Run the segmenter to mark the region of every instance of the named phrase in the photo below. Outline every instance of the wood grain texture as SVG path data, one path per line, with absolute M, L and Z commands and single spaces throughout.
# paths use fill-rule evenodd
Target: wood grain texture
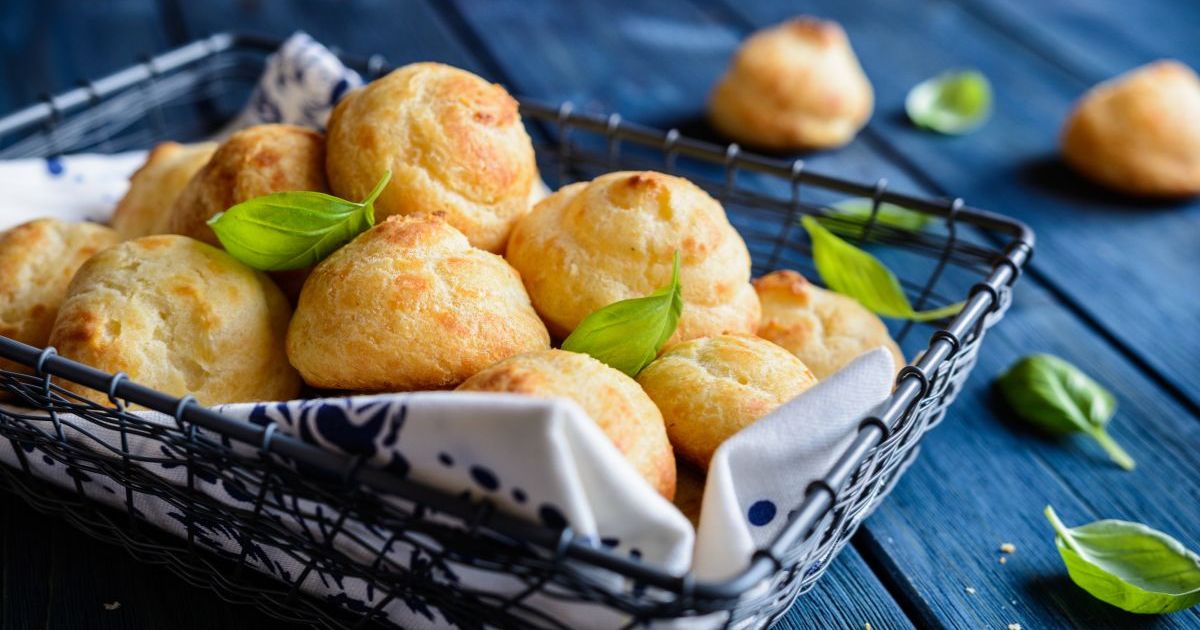
M 1012 313 L 988 339 L 982 364 L 947 423 L 936 431 L 914 471 L 927 466 L 925 458 L 941 458 L 920 482 L 905 480 L 880 513 L 898 510 L 912 525 L 905 532 L 869 520 L 863 540 L 882 566 L 896 571 L 892 578 L 922 614 L 919 625 L 946 627 L 1005 625 L 1022 620 L 1057 620 L 1068 623 L 1080 614 L 1076 599 L 1038 599 L 1019 608 L 992 589 L 983 598 L 960 600 L 970 583 L 992 583 L 998 577 L 1015 582 L 1005 587 L 1024 594 L 1025 573 L 994 574 L 995 550 L 1005 535 L 1020 536 L 1020 544 L 1038 559 L 1037 576 L 1063 576 L 1039 510 L 1047 502 L 1075 506 L 1080 521 L 1116 514 L 1155 523 L 1190 541 L 1200 536 L 1190 519 L 1193 509 L 1179 515 L 1178 506 L 1200 495 L 1193 481 L 1197 469 L 1187 453 L 1200 445 L 1194 418 L 1057 302 L 1051 294 L 1026 281 Z M 465 1 L 458 5 L 485 47 L 501 56 L 515 45 L 513 23 L 528 21 L 540 37 L 521 35 L 525 51 L 547 51 L 513 57 L 514 69 L 523 58 L 531 69 L 509 71 L 522 91 L 552 98 L 579 98 L 585 94 L 600 94 L 593 106 L 622 112 L 627 118 L 664 125 L 698 118 L 708 86 L 721 68 L 722 49 L 741 34 L 696 12 L 652 6 L 608 5 L 621 20 L 618 32 L 633 31 L 619 48 L 627 54 L 606 54 L 601 62 L 586 53 L 556 62 L 570 82 L 531 68 L 550 51 L 569 45 L 586 52 L 614 36 L 599 15 L 583 12 L 568 19 L 534 5 L 518 15 Z M 1084 366 L 1104 382 L 1114 384 L 1124 407 L 1115 431 L 1151 465 L 1128 475 L 1108 465 L 1092 446 L 1082 441 L 1048 442 L 1000 419 L 1007 411 L 993 402 L 989 382 L 1015 358 L 1036 350 L 1054 351 Z M 887 174 L 902 187 L 916 185 L 867 138 L 833 154 L 820 154 L 809 159 L 812 167 L 842 172 Z M 673 64 L 675 43 L 668 38 L 638 38 L 648 27 L 686 29 L 706 44 L 689 49 L 689 64 Z M 1130 627 L 1128 618 L 1105 616 L 1103 604 L 1094 603 L 1081 609 L 1101 627 Z M 660 87 L 648 96 L 621 84 L 635 81 L 630 75 L 653 74 L 661 63 Z M 1178 481 L 1173 494 L 1146 493 L 1143 489 L 1162 477 Z M 963 521 L 997 526 L 981 532 L 999 540 L 983 543 L 963 527 Z M 877 546 L 869 541 L 889 538 L 908 542 L 895 546 Z M 943 553 L 938 562 L 912 563 L 932 552 Z M 979 509 L 961 520 L 957 511 L 973 504 Z M 1166 622 L 1180 628 L 1191 622 L 1185 618 Z M 969 425 L 956 423 L 964 415 L 976 421 Z M 1092 497 L 1102 487 L 1112 496 Z M 537 77 L 532 84 L 521 82 L 529 74 Z M 975 498 L 960 505 L 958 497 Z M 947 580 L 956 572 L 963 578 Z
M 1022 218 L 1037 230 L 1040 243 L 1033 270 L 1060 296 L 1167 384 L 1186 397 L 1193 412 L 1200 408 L 1200 371 L 1193 368 L 1200 344 L 1195 323 L 1200 312 L 1200 291 L 1188 290 L 1200 265 L 1196 226 L 1200 220 L 1200 202 L 1149 203 L 1106 192 L 1074 175 L 1057 159 L 1059 127 L 1074 101 L 1092 82 L 1037 53 L 950 0 L 886 1 L 871 3 L 871 10 L 837 0 L 813 0 L 803 10 L 842 22 L 876 89 L 876 111 L 866 137 L 886 145 L 897 158 L 922 174 L 938 191 L 965 197 L 969 203 Z M 952 67 L 977 67 L 996 85 L 993 118 L 982 129 L 966 137 L 943 137 L 913 128 L 903 113 L 903 101 L 909 88 L 928 77 Z M 753 25 L 773 24 L 794 14 L 796 8 L 765 0 L 729 3 L 730 13 Z M 1111 23 L 1130 32 L 1144 27 L 1132 17 Z
M 1132 5 L 1115 0 L 1059 0 L 1055 2 L 1016 4 L 999 0 L 955 0 L 990 25 L 1005 32 L 1015 44 L 1024 46 L 1067 69 L 1074 75 L 1095 83 L 1134 67 L 1161 58 L 1176 58 L 1196 68 L 1200 67 L 1200 48 L 1195 45 L 1196 34 L 1200 32 L 1200 6 L 1195 3 L 1154 0 L 1139 2 L 1132 20 L 1115 19 Z
M 1052 151 L 1056 125 L 1071 98 L 1109 67 L 1137 63 L 1159 47 L 1186 42 L 1189 14 L 1170 14 L 1161 1 L 1146 6 L 1153 23 L 1107 17 L 1119 8 L 1112 0 L 1021 8 L 1018 13 L 1064 22 L 1049 31 L 992 16 L 992 0 L 961 0 L 968 9 L 946 2 L 871 5 L 815 2 L 801 8 L 837 17 L 846 24 L 882 99 L 870 132 L 843 150 L 811 156 L 810 168 L 865 180 L 887 175 L 897 189 L 965 194 L 970 202 L 1035 219 L 1044 241 L 1036 260 L 1048 288 L 1024 279 L 1014 309 L 988 339 L 975 374 L 943 425 L 930 435 L 917 464 L 812 592 L 804 596 L 779 627 L 797 628 L 988 627 L 1184 628 L 1200 626 L 1197 611 L 1158 618 L 1128 616 L 1087 596 L 1067 580 L 1040 509 L 1051 502 L 1069 524 L 1114 516 L 1143 521 L 1200 550 L 1199 436 L 1190 383 L 1200 382 L 1192 363 L 1179 364 L 1198 337 L 1194 327 L 1176 325 L 1186 312 L 1177 268 L 1197 269 L 1196 250 L 1179 250 L 1196 216 L 1194 207 L 1146 209 L 1108 199 L 1056 170 L 1025 172 L 1026 160 Z M 627 118 L 702 136 L 710 133 L 700 119 L 707 91 L 749 26 L 798 9 L 739 2 L 739 9 L 682 2 L 524 3 L 519 7 L 463 0 L 449 9 L 442 3 L 224 1 L 213 4 L 177 3 L 190 37 L 230 28 L 285 35 L 296 28 L 353 53 L 382 52 L 394 63 L 432 58 L 472 69 L 524 93 L 623 113 Z M 46 520 L 6 498 L 0 517 L 0 627 L 279 627 L 188 586 L 162 571 L 133 562 L 121 551 L 95 544 L 64 524 Z M 1121 406 L 1113 431 L 1141 465 L 1133 474 L 1106 464 L 1098 448 L 1082 439 L 1047 440 L 1008 420 L 987 384 L 1014 359 L 1031 351 L 1053 351 L 1081 365 L 1117 393 Z M 897 116 L 905 90 L 917 80 L 959 62 L 983 66 L 1004 99 L 996 120 L 974 137 L 951 139 L 916 132 Z M 125 56 L 91 72 L 113 70 L 143 51 L 139 37 L 162 37 L 154 28 L 123 41 L 75 27 L 77 50 L 90 51 L 98 39 L 112 44 L 102 55 Z M 115 590 L 121 613 L 88 617 Z M 10 73 L 8 48 L 0 62 L 0 111 Z M 1189 393 L 1182 402 L 1160 388 L 1156 374 Z M 1014 542 L 1018 550 L 1004 566 L 997 563 L 999 543 Z M 113 3 L 132 13 L 153 9 L 149 2 Z M 1130 352 L 1153 367 L 1150 377 L 1127 358 Z M 1057 49 L 1040 41 L 1064 33 Z M 1130 251 L 1139 251 L 1138 264 L 1123 265 Z M 72 79 L 75 67 L 48 70 Z M 1087 43 L 1089 23 L 1103 36 Z M 1078 308 L 1100 329 L 1079 320 Z M 905 348 L 924 346 L 917 334 Z M 1080 301 L 1084 290 L 1097 301 Z M 1165 354 L 1162 345 L 1183 346 Z
M 94 77 L 137 62 L 139 54 L 158 52 L 171 44 L 163 33 L 159 11 L 155 3 L 143 0 L 101 0 L 85 2 L 58 0 L 27 2 L 14 0 L 0 3 L 0 85 L 0 113 L 34 103 L 41 94 L 57 92 L 74 87 L 77 80 Z

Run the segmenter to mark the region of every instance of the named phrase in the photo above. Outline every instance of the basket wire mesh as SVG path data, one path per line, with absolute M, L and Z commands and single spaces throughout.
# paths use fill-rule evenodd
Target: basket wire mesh
M 901 271 L 901 283 L 917 309 L 948 304 L 967 294 L 962 312 L 942 327 L 904 325 L 895 336 L 910 347 L 914 330 L 933 329 L 918 361 L 901 370 L 893 394 L 874 416 L 863 419 L 855 439 L 823 478 L 812 483 L 775 540 L 755 553 L 745 570 L 724 582 L 698 582 L 609 552 L 565 529 L 552 529 L 500 513 L 486 500 L 468 501 L 367 466 L 363 462 L 209 410 L 188 397 L 178 399 L 57 356 L 52 348 L 34 348 L 0 337 L 0 356 L 25 369 L 0 372 L 0 391 L 28 410 L 0 409 L 0 438 L 12 441 L 20 466 L 0 466 L 0 485 L 41 510 L 55 512 L 94 537 L 123 546 L 139 559 L 167 566 L 193 585 L 209 588 L 229 602 L 252 603 L 278 619 L 334 628 L 386 625 L 385 608 L 398 600 L 417 612 L 433 609 L 460 626 L 565 627 L 537 606 L 544 598 L 595 603 L 626 613 L 630 627 L 652 620 L 712 614 L 726 627 L 756 627 L 771 624 L 814 582 L 915 456 L 921 436 L 941 419 L 973 366 L 984 332 L 1001 318 L 1011 300 L 1011 288 L 1032 251 L 1033 234 L 1021 223 L 953 201 L 928 200 L 890 192 L 885 179 L 867 186 L 808 171 L 801 160 L 779 160 L 631 124 L 614 115 L 602 116 L 523 99 L 520 109 L 538 148 L 539 167 L 553 186 L 616 170 L 651 169 L 683 174 L 719 198 L 750 249 L 756 274 L 787 266 L 815 277 L 800 216 L 815 215 Z M 112 152 L 147 147 L 160 140 L 195 140 L 216 131 L 243 104 L 276 40 L 218 34 L 144 62 L 0 119 L 0 158 L 45 157 L 80 151 Z M 370 608 L 349 599 L 327 603 L 301 594 L 301 586 L 314 576 L 361 580 L 382 594 Z M 524 585 L 515 595 L 502 596 L 453 583 L 455 565 L 514 577 Z M 304 568 L 281 582 L 250 571 L 263 544 L 280 551 Z M 884 202 L 934 216 L 941 222 L 918 233 L 877 221 Z M 176 510 L 183 536 L 162 533 L 145 523 L 138 503 L 151 496 Z M 235 510 L 195 490 L 196 480 L 217 481 L 253 497 L 253 509 Z M 122 489 L 124 511 L 103 507 L 88 497 L 83 482 L 91 475 L 113 479 Z M 59 489 L 30 475 L 30 457 L 46 458 L 68 468 L 74 488 Z M 871 199 L 871 214 L 865 218 L 831 214 L 827 204 L 847 195 Z M 176 486 L 144 471 L 142 464 L 173 465 L 186 469 L 186 484 Z M 64 379 L 107 393 L 113 407 L 98 405 L 61 388 Z M 390 69 L 382 57 L 344 60 L 372 79 Z M 167 413 L 175 422 L 156 425 L 128 412 L 131 403 Z M 161 453 L 151 457 L 130 452 L 130 437 L 158 442 Z M 233 552 L 205 539 L 213 530 L 227 533 L 242 543 Z M 386 533 L 383 546 L 361 538 L 348 522 Z M 119 448 L 95 435 L 97 426 L 120 433 Z M 285 513 L 305 527 L 287 527 L 263 514 Z M 388 553 L 400 545 L 413 551 L 403 564 Z

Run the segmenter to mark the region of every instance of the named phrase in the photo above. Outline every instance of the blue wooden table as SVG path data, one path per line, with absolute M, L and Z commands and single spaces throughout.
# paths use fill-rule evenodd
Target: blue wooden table
M 707 93 L 741 38 L 753 29 L 804 12 L 843 23 L 877 91 L 877 112 L 863 135 L 845 149 L 808 156 L 809 168 L 870 180 L 885 175 L 895 188 L 927 194 L 963 196 L 970 204 L 1018 216 L 1038 230 L 1039 248 L 1033 268 L 1018 289 L 1015 306 L 987 340 L 975 373 L 946 420 L 927 438 L 920 458 L 811 593 L 802 598 L 780 626 L 792 628 L 989 628 L 1200 628 L 1200 610 L 1153 618 L 1130 615 L 1096 601 L 1069 583 L 1040 510 L 1051 503 L 1070 524 L 1108 517 L 1142 521 L 1200 550 L 1200 202 L 1146 204 L 1099 190 L 1069 173 L 1056 158 L 1058 128 L 1074 100 L 1092 83 L 1158 57 L 1176 57 L 1200 69 L 1200 3 L 1180 1 L 1061 0 L 1021 3 L 997 0 L 772 1 L 607 0 L 575 6 L 543 0 L 513 4 L 472 0 L 389 1 L 115 0 L 88 2 L 6 0 L 0 7 L 0 113 L 132 62 L 138 57 L 221 29 L 285 35 L 299 28 L 350 53 L 382 53 L 392 63 L 434 59 L 468 68 L 525 95 L 592 105 L 650 125 L 697 128 Z M 157 568 L 140 564 L 5 496 L 0 499 L 0 629 L 281 627 L 248 608 L 231 606 Z M 1016 358 L 1034 351 L 1052 352 L 1082 366 L 1116 393 L 1121 405 L 1112 432 L 1140 464 L 1135 472 L 1121 472 L 1086 440 L 1047 441 L 1011 421 L 989 385 Z M 979 67 L 995 84 L 995 116 L 983 130 L 959 139 L 917 131 L 903 119 L 902 101 L 910 86 L 946 68 Z M 1002 565 L 998 547 L 1006 541 L 1017 547 Z

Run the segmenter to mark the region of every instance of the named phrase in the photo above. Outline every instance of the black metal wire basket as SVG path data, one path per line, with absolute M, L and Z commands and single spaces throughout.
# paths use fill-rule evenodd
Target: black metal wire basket
M 812 483 L 773 542 L 755 552 L 744 572 L 721 582 L 696 581 L 609 551 L 567 529 L 552 529 L 499 512 L 486 500 L 467 501 L 291 437 L 140 386 L 125 376 L 108 374 L 0 336 L 0 357 L 25 367 L 29 373 L 0 371 L 0 390 L 28 411 L 0 407 L 0 439 L 10 440 L 19 465 L 0 467 L 0 485 L 42 510 L 58 513 L 95 537 L 122 545 L 139 559 L 168 566 L 183 578 L 234 602 L 251 603 L 280 619 L 329 627 L 387 624 L 384 608 L 400 599 L 412 610 L 433 609 L 460 626 L 562 627 L 562 623 L 537 607 L 545 598 L 596 603 L 621 612 L 630 627 L 653 620 L 708 615 L 716 627 L 768 626 L 814 583 L 915 454 L 922 435 L 940 420 L 974 364 L 984 333 L 1002 317 L 1034 241 L 1033 232 L 1017 221 L 963 205 L 962 200 L 935 201 L 889 192 L 885 181 L 865 185 L 807 171 L 802 160 L 783 161 L 627 123 L 619 118 L 521 100 L 521 111 L 537 145 L 540 168 L 554 186 L 613 170 L 647 168 L 683 174 L 719 198 L 752 252 L 756 274 L 786 266 L 815 277 L 800 216 L 817 214 L 838 232 L 870 248 L 898 273 L 916 308 L 944 305 L 966 297 L 962 311 L 944 326 L 906 324 L 895 333 L 900 342 L 930 335 L 917 361 L 901 370 L 893 394 L 875 417 L 863 418 L 855 439 L 820 481 Z M 278 40 L 218 34 L 151 59 L 0 119 L 0 158 L 49 157 L 68 152 L 145 149 L 160 140 L 193 140 L 214 132 L 241 107 Z M 361 580 L 380 594 L 372 607 L 348 601 L 332 604 L 302 594 L 301 585 L 314 574 Z M 505 574 L 524 583 L 519 592 L 502 596 L 436 580 L 438 571 L 452 565 Z M 303 568 L 288 582 L 255 574 L 250 551 L 261 544 L 280 550 Z M 182 515 L 182 537 L 155 530 L 134 506 L 139 497 L 155 497 Z M 118 482 L 124 493 L 124 512 L 101 506 L 85 494 L 80 479 L 99 474 Z M 235 510 L 194 489 L 198 478 L 233 484 L 254 498 L 252 509 Z M 877 220 L 883 202 L 932 216 L 935 223 L 915 233 Z M 29 474 L 32 457 L 51 459 L 70 470 L 75 488 L 60 489 Z M 870 199 L 870 216 L 833 215 L 826 204 L 850 196 Z M 115 409 L 93 404 L 59 387 L 64 379 L 107 393 Z M 184 467 L 187 483 L 170 484 L 137 465 L 146 462 Z M 372 78 L 389 69 L 381 57 L 343 60 Z M 204 534 L 217 528 L 242 543 L 240 551 L 213 547 Z M 382 547 L 354 537 L 351 521 L 388 534 Z M 153 423 L 126 411 L 131 403 L 168 414 L 175 422 Z M 129 438 L 155 440 L 162 448 L 154 458 L 129 452 Z M 279 510 L 310 526 L 287 529 L 263 514 Z M 400 542 L 417 550 L 410 562 L 398 562 L 386 552 Z M 120 435 L 119 444 L 105 443 L 94 434 L 101 428 Z

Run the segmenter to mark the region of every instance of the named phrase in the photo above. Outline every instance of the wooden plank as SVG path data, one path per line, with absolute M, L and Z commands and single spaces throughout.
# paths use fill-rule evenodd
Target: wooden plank
M 1020 217 L 1038 230 L 1039 246 L 1034 272 L 1137 360 L 1144 363 L 1166 385 L 1188 399 L 1191 410 L 1200 408 L 1200 370 L 1193 369 L 1200 345 L 1195 321 L 1200 309 L 1200 292 L 1190 290 L 1200 258 L 1194 235 L 1200 216 L 1200 202 L 1150 205 L 1104 192 L 1068 172 L 1056 156 L 1059 127 L 1074 100 L 1089 84 L 947 0 L 872 2 L 870 10 L 835 0 L 813 0 L 804 10 L 842 22 L 876 88 L 876 111 L 866 139 L 878 141 L 940 189 L 966 198 L 970 203 Z M 948 67 L 978 66 L 996 86 L 993 120 L 973 135 L 952 138 L 916 130 L 903 115 L 903 100 L 910 87 Z M 792 16 L 794 8 L 759 0 L 729 4 L 733 13 L 754 25 L 770 24 Z
M 1002 627 L 1013 622 L 1042 625 L 1088 618 L 1094 627 L 1131 627 L 1131 621 L 1059 582 L 1063 574 L 1039 510 L 1050 502 L 1079 522 L 1109 515 L 1144 520 L 1190 541 L 1200 539 L 1196 510 L 1196 465 L 1190 453 L 1200 446 L 1195 419 L 1035 283 L 1025 281 L 1010 316 L 990 335 L 977 373 L 946 422 L 932 434 L 920 460 L 875 517 L 867 522 L 861 547 L 882 568 L 923 627 Z M 699 117 L 707 89 L 741 33 L 683 8 L 607 3 L 603 11 L 619 17 L 616 24 L 582 8 L 572 17 L 558 17 L 540 4 L 526 5 L 519 16 L 488 4 L 461 0 L 457 5 L 477 38 L 515 69 L 524 61 L 530 69 L 510 71 L 521 91 L 551 98 L 571 98 L 624 113 L 627 118 L 669 125 Z M 1114 384 L 1124 407 L 1114 433 L 1145 462 L 1137 473 L 1123 473 L 1108 465 L 1092 446 L 1080 441 L 1046 442 L 999 418 L 1005 413 L 992 402 L 989 381 L 1018 356 L 1036 350 L 1054 351 L 1086 367 L 1105 383 Z M 853 163 L 856 172 L 885 173 L 910 186 L 915 185 L 862 141 L 841 151 L 812 157 L 813 168 L 838 168 Z M 999 574 L 996 547 L 1009 539 L 1019 545 L 1024 568 Z M 1054 592 L 1025 584 L 1033 575 L 1063 587 Z M 1163 627 L 1185 627 L 1195 619 L 1188 615 L 1162 620 Z M 658 87 L 634 89 L 642 74 L 657 77 Z M 1172 494 L 1145 491 L 1163 485 L 1169 478 Z M 983 596 L 964 601 L 967 585 Z M 512 24 L 531 25 L 518 36 Z M 520 42 L 521 55 L 504 56 Z M 663 32 L 676 32 L 676 39 L 661 37 Z
M 854 547 L 847 545 L 833 561 L 827 572 L 810 592 L 803 595 L 789 612 L 774 627 L 780 630 L 826 630 L 833 628 L 862 629 L 869 623 L 872 630 L 896 630 L 914 628 L 913 624 L 891 596 L 882 592 L 880 582 Z
M 1200 69 L 1200 49 L 1195 44 L 1196 33 L 1200 33 L 1200 6 L 1195 3 L 1152 0 L 1138 2 L 1135 9 L 1127 3 L 1110 0 L 1062 0 L 1050 3 L 1030 3 L 1019 6 L 998 0 L 956 0 L 961 4 L 987 22 L 1009 34 L 1012 38 L 1065 68 L 1078 77 L 1094 82 L 1105 79 L 1136 66 L 1161 58 L 1176 58 Z
M 153 2 L 114 1 L 77 3 L 64 0 L 50 0 L 39 2 L 5 2 L 4 7 L 3 34 L 0 38 L 0 114 L 31 104 L 43 93 L 53 93 L 74 87 L 75 81 L 96 76 L 136 62 L 139 54 L 162 50 L 168 43 L 162 32 L 158 10 Z
M 382 53 L 390 64 L 434 60 L 474 70 L 475 61 L 465 49 L 453 43 L 452 35 L 423 2 L 408 0 L 401 2 L 346 2 L 339 0 L 309 0 L 302 2 L 246 2 L 238 0 L 215 0 L 211 2 L 180 2 L 178 8 L 185 26 L 184 33 L 187 38 L 195 38 L 222 31 L 244 32 L 284 38 L 298 31 L 306 32 L 322 43 L 350 54 L 365 56 Z

